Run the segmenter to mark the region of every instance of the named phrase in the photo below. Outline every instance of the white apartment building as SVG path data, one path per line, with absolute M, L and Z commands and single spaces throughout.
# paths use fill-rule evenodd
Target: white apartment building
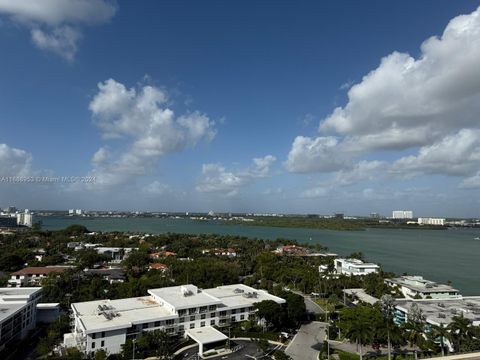
M 395 219 L 412 219 L 413 217 L 413 211 L 407 210 L 396 210 L 392 211 L 392 218 Z
M 462 297 L 457 289 L 455 289 L 448 285 L 436 283 L 425 279 L 421 276 L 401 276 L 401 277 L 389 279 L 385 279 L 385 283 L 390 286 L 398 288 L 405 298 L 410 299 L 420 298 L 423 299 L 457 299 Z
M 340 258 L 334 260 L 335 264 L 335 269 L 337 274 L 343 274 L 352 276 L 359 275 L 366 275 L 370 273 L 374 273 L 378 272 L 380 268 L 377 264 L 371 263 L 366 263 L 360 260 L 356 259 L 350 259 Z
M 284 299 L 274 296 L 263 290 L 258 290 L 242 284 L 236 284 L 201 290 L 193 285 L 175 286 L 148 290 L 149 296 L 112 300 L 101 300 L 71 304 L 73 323 L 72 333 L 64 334 L 64 347 L 76 347 L 86 354 L 94 353 L 97 349 L 104 349 L 108 354 L 121 353 L 121 347 L 129 337 L 134 338 L 140 335 L 144 331 L 161 329 L 172 335 L 185 336 L 185 331 L 202 328 L 211 329 L 211 326 L 227 326 L 231 323 L 247 320 L 253 313 L 253 305 L 264 300 L 272 300 L 280 304 L 286 303 Z
M 23 213 L 17 213 L 16 216 L 17 221 L 17 225 L 22 226 L 32 227 L 33 225 L 33 215 L 28 212 L 28 210 L 27 210 Z
M 34 287 L 30 288 L 0 288 L 0 352 L 13 341 L 22 339 L 27 336 L 28 332 L 34 328 L 36 324 L 37 309 L 36 308 L 38 301 L 41 296 L 41 287 Z
M 445 224 L 445 219 L 443 218 L 418 218 L 418 224 L 421 225 L 427 225 L 444 226 Z

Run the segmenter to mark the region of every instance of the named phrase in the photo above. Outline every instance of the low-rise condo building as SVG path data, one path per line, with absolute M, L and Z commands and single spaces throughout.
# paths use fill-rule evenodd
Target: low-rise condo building
M 242 284 L 236 284 L 201 290 L 193 285 L 187 285 L 161 288 L 148 290 L 148 296 L 113 300 L 101 300 L 71 304 L 73 323 L 72 332 L 64 335 L 64 347 L 76 347 L 87 355 L 99 349 L 103 349 L 109 354 L 119 353 L 128 338 L 135 338 L 143 332 L 160 329 L 172 335 L 185 336 L 185 331 L 189 330 L 214 326 L 227 326 L 232 323 L 247 320 L 253 313 L 255 303 L 267 300 L 272 300 L 280 304 L 286 303 L 284 299 L 271 295 L 267 291 L 255 289 Z
M 0 288 L 0 351 L 4 350 L 12 341 L 20 340 L 26 337 L 29 331 L 35 327 L 37 314 L 37 303 L 41 296 L 41 287 L 34 287 L 32 288 Z
M 47 266 L 45 267 L 27 267 L 18 271 L 11 273 L 10 278 L 8 281 L 8 286 L 12 287 L 33 286 L 39 285 L 42 279 L 49 275 L 51 273 L 60 273 L 72 267 L 58 266 Z
M 441 226 L 445 226 L 445 218 L 418 218 L 417 222 L 419 226 L 420 225 L 426 225 Z
M 395 299 L 395 306 L 396 310 L 394 319 L 397 324 L 401 324 L 407 321 L 410 313 L 414 312 L 421 312 L 428 324 L 439 325 L 446 325 L 450 324 L 455 316 L 462 316 L 471 321 L 474 326 L 480 325 L 480 296 L 467 296 L 460 298 L 455 298 L 436 300 L 438 299 Z
M 385 279 L 385 283 L 390 286 L 397 288 L 406 298 L 411 299 L 438 299 L 461 298 L 459 291 L 448 285 L 436 283 L 425 279 L 421 276 L 401 276 L 401 277 L 389 279 Z
M 366 275 L 370 273 L 375 273 L 379 272 L 380 268 L 377 264 L 371 263 L 366 263 L 360 260 L 356 259 L 350 259 L 340 258 L 335 260 L 335 269 L 337 274 L 354 275 Z

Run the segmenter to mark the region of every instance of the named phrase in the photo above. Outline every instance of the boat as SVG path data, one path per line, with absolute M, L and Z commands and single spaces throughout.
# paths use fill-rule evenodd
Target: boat
M 480 237 L 475 237 L 474 240 L 480 240 Z

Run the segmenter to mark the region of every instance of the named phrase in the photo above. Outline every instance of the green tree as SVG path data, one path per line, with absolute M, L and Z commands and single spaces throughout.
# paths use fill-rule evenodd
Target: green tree
M 424 336 L 425 332 L 425 318 L 423 314 L 415 303 L 410 307 L 408 314 L 408 318 L 406 322 L 403 326 L 406 332 L 406 339 L 410 346 L 414 348 L 414 352 L 415 360 L 417 360 L 418 356 L 418 348 L 424 348 L 426 344 L 426 340 Z
M 341 313 L 341 319 L 338 323 L 338 326 L 342 331 L 346 338 L 348 338 L 351 342 L 355 342 L 360 348 L 359 354 L 361 360 L 363 359 L 363 346 L 367 344 L 373 340 L 380 316 L 378 310 L 370 306 L 359 305 L 358 307 L 344 309 Z
M 381 297 L 380 302 L 381 309 L 383 314 L 386 326 L 387 336 L 388 359 L 389 360 L 391 359 L 391 341 L 390 330 L 393 324 L 393 317 L 395 309 L 394 298 L 390 295 L 386 294 Z
M 72 224 L 63 230 L 63 233 L 66 235 L 71 236 L 75 236 L 82 235 L 89 232 L 89 231 L 85 226 L 77 224 Z
M 473 338 L 474 333 L 474 329 L 472 325 L 472 321 L 466 318 L 462 314 L 453 317 L 451 322 L 448 327 L 450 331 L 455 349 L 456 352 L 461 351 L 462 345 L 469 341 Z
M 431 325 L 430 333 L 429 334 L 431 338 L 432 342 L 434 342 L 438 339 L 440 343 L 440 347 L 442 356 L 446 355 L 445 354 L 445 340 L 447 339 L 451 339 L 451 334 L 449 328 L 442 323 L 439 325 Z
M 271 325 L 276 328 L 280 327 L 283 321 L 284 317 L 284 313 L 281 305 L 272 300 L 265 300 L 254 304 L 254 308 L 256 311 L 256 315 L 258 319 L 264 319 L 267 323 L 267 325 Z

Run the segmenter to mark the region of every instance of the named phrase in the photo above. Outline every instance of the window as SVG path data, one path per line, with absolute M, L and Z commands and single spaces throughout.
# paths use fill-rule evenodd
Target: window
M 205 327 L 205 321 L 202 321 L 200 324 L 201 327 Z
M 95 342 L 92 342 L 92 349 L 96 348 L 95 347 Z
M 232 309 L 231 312 L 231 314 L 236 314 L 237 310 L 236 309 Z
M 96 339 L 96 333 L 92 333 L 91 337 L 93 338 L 91 339 Z
M 178 321 L 179 323 L 183 323 L 185 320 L 185 318 L 184 317 L 180 317 Z
M 243 316 L 242 314 L 240 317 L 240 320 L 244 320 L 245 318 L 244 314 Z
M 202 306 L 201 308 L 200 306 L 199 312 L 202 313 L 207 311 L 207 306 Z
M 216 305 L 210 305 L 209 308 L 210 311 L 215 311 L 216 309 Z
M 211 320 L 210 322 L 210 326 L 211 324 L 212 326 L 215 325 L 215 320 Z
M 186 314 L 187 312 L 187 310 L 183 309 L 184 310 L 179 310 L 178 313 L 179 316 L 182 316 Z
M 190 329 L 191 329 L 195 328 L 195 324 L 193 323 L 190 324 Z
M 216 313 L 214 312 L 210 314 L 210 317 L 213 318 L 216 316 Z
M 196 308 L 190 308 L 189 311 L 189 315 L 197 313 L 196 312 Z
M 219 314 L 219 316 L 226 316 L 226 311 L 221 311 Z
M 236 321 L 236 319 L 234 315 L 232 318 L 231 316 L 231 321 L 232 323 Z
M 168 319 L 170 320 L 166 320 L 166 325 L 169 326 L 173 325 L 174 324 L 174 320 L 172 319 Z
M 160 325 L 160 321 L 156 321 L 154 324 L 155 327 L 159 327 Z
M 195 316 L 190 316 L 190 321 L 195 321 Z
M 105 337 L 105 332 L 104 330 L 101 334 L 101 337 Z M 102 344 L 102 346 L 103 346 L 103 345 Z
M 206 318 L 206 314 L 202 314 L 201 317 L 201 319 L 205 319 Z
M 104 347 L 105 345 L 105 341 L 101 341 L 101 347 Z
M 148 323 L 144 323 L 142 326 L 143 330 L 144 329 L 148 328 Z

